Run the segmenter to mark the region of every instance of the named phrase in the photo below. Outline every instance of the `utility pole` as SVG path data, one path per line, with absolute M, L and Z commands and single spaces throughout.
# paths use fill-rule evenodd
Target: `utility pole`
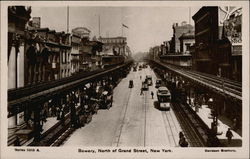
M 99 20 L 99 38 L 101 34 L 101 32 L 100 19 L 100 14 L 98 20 L 99 18 L 98 22 Z
M 69 6 L 67 6 L 67 33 L 69 33 Z
M 123 25 L 122 27 L 122 38 L 123 36 Z
M 191 7 L 189 7 L 189 24 L 191 24 Z

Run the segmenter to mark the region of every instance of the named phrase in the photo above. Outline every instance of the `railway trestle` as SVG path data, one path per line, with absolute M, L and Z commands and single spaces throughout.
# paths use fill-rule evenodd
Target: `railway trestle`
M 54 81 L 49 88 L 47 85 L 45 90 L 38 87 L 34 87 L 30 90 L 24 89 L 8 91 L 8 120 L 12 120 L 17 126 L 11 129 L 14 133 L 11 135 L 23 140 L 35 139 L 28 145 L 37 146 L 47 146 L 53 144 L 60 135 L 69 128 L 73 128 L 74 129 L 84 125 L 84 123 L 89 122 L 91 119 L 93 114 L 97 113 L 98 107 L 98 101 L 103 91 L 105 90 L 111 93 L 114 87 L 118 84 L 120 79 L 126 77 L 130 69 L 132 61 L 130 61 L 121 65 L 94 73 L 80 78 L 68 80 L 64 82 L 60 81 Z M 43 126 L 49 117 L 55 118 L 58 122 L 45 132 L 43 130 Z M 16 140 L 8 140 L 8 145 L 13 145 Z M 22 121 L 20 121 L 20 115 L 22 115 Z M 15 96 L 17 94 L 20 96 Z
M 240 83 L 234 83 L 231 81 L 224 79 L 218 79 L 218 77 L 207 76 L 203 74 L 199 75 L 191 72 L 193 71 L 164 64 L 159 61 L 149 61 L 155 72 L 161 76 L 170 88 L 171 90 L 175 91 L 172 96 L 173 100 L 181 99 L 182 104 L 188 104 L 195 107 L 195 111 L 199 111 L 199 108 L 203 105 L 207 105 L 211 110 L 211 118 L 213 118 L 213 122 L 211 124 L 211 133 L 215 133 L 218 134 L 217 129 L 217 120 L 225 116 L 233 122 L 234 122 L 234 129 L 242 130 L 242 104 L 241 95 L 242 91 Z

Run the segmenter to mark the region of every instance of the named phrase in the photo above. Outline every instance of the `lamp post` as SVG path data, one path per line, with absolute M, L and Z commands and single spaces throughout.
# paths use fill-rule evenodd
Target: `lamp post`
M 217 119 L 218 115 L 214 105 L 214 100 L 215 99 L 211 98 L 208 100 L 210 107 L 211 105 L 211 113 L 213 120 L 211 124 L 211 128 L 214 133 L 217 134 L 217 130 L 218 120 Z

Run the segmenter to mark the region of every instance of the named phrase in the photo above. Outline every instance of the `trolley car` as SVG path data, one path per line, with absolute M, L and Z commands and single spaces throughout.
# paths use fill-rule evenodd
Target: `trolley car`
M 170 110 L 171 99 L 171 95 L 169 90 L 165 87 L 159 87 L 157 92 L 157 96 L 159 104 L 159 109 Z

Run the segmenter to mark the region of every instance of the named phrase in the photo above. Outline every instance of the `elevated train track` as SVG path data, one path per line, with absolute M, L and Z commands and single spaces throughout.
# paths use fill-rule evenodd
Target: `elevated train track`
M 221 93 L 225 94 L 234 98 L 240 101 L 242 101 L 242 83 L 235 81 L 230 80 L 223 78 L 218 77 L 216 76 L 203 73 L 192 71 L 185 69 L 179 68 L 175 66 L 171 66 L 166 64 L 161 63 L 160 61 L 152 60 L 150 61 L 153 62 L 153 63 L 164 68 L 166 68 L 188 79 L 196 82 L 202 85 L 215 90 Z
M 8 117 L 10 117 L 16 114 L 25 110 L 25 105 L 21 105 L 27 102 L 29 102 L 35 99 L 40 98 L 50 98 L 54 95 L 66 90 L 75 88 L 81 84 L 87 83 L 98 78 L 100 78 L 105 76 L 120 69 L 124 68 L 132 63 L 132 61 L 129 61 L 125 63 L 111 68 L 103 69 L 87 73 L 83 73 L 78 75 L 74 75 L 60 80 L 56 80 L 54 81 L 41 83 L 33 86 L 29 86 L 8 91 Z
M 183 102 L 182 95 L 180 94 L 180 90 L 174 90 L 170 87 L 171 94 L 174 95 L 174 100 L 172 101 L 171 108 L 173 111 L 179 122 L 185 136 L 188 142 L 191 147 L 204 147 L 208 146 L 212 144 L 213 148 L 215 146 L 220 146 L 220 143 L 211 143 L 211 132 L 210 128 L 206 124 L 187 103 Z M 163 78 L 163 74 L 159 74 L 156 72 L 157 75 L 161 78 Z M 212 139 L 215 141 L 218 141 L 216 137 Z M 167 85 L 166 82 L 165 85 Z
M 30 86 L 14 90 L 10 90 L 8 93 L 9 96 L 8 101 L 8 109 L 9 113 L 8 117 L 9 117 L 27 109 L 32 109 L 40 110 L 39 105 L 40 101 L 48 100 L 55 95 L 72 90 L 79 87 L 86 83 L 99 79 L 103 77 L 112 75 L 112 73 L 117 71 L 122 72 L 121 70 L 126 70 L 129 65 L 132 64 L 132 61 L 128 61 L 128 62 L 112 67 L 103 70 L 99 70 L 95 71 L 66 78 L 61 80 L 53 81 L 49 84 L 48 82 L 39 84 L 35 86 Z M 70 113 L 66 113 L 64 122 L 59 121 L 46 131 L 41 134 L 38 141 L 34 140 L 34 141 L 28 144 L 28 146 L 58 146 L 64 142 L 64 140 L 77 128 L 71 127 L 71 117 Z M 80 108 L 79 105 L 76 109 L 77 114 L 79 114 Z M 29 108 L 27 106 L 25 103 L 29 103 Z
M 198 117 L 190 107 L 179 103 L 173 103 L 172 108 L 174 111 L 176 115 L 176 116 L 180 122 L 180 124 L 183 130 L 184 135 L 186 136 L 187 140 L 191 147 L 205 147 L 207 144 L 207 142 L 209 130 L 208 126 Z

